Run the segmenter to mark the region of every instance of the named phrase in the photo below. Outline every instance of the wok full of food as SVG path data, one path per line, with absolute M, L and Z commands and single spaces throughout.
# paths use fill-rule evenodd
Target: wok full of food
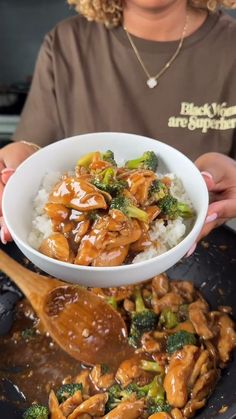
M 164 252 L 182 240 L 186 232 L 185 220 L 193 220 L 194 212 L 191 203 L 187 197 L 182 192 L 185 202 L 181 202 L 178 197 L 179 180 L 175 179 L 174 175 L 157 174 L 158 159 L 154 151 L 147 151 L 141 156 L 118 167 L 113 151 L 105 152 L 91 152 L 80 158 L 73 172 L 62 174 L 45 197 L 40 217 L 37 211 L 32 227 L 36 230 L 36 238 L 33 230 L 29 238 L 30 243 L 42 253 L 54 259 L 79 265 L 99 267 L 120 265 L 145 260 Z M 36 200 L 36 205 L 43 193 L 42 189 Z M 45 230 L 45 224 L 50 227 Z
M 94 288 L 90 290 L 105 300 L 120 312 L 126 323 L 129 334 L 129 343 L 135 350 L 134 356 L 123 360 L 117 370 L 112 370 L 109 365 L 99 364 L 92 367 L 81 366 L 74 361 L 70 374 L 58 383 L 57 376 L 44 386 L 41 382 L 39 394 L 35 393 L 33 398 L 34 402 L 24 413 L 24 419 L 72 419 L 79 418 L 88 419 L 92 418 L 121 419 L 180 419 L 193 417 L 205 404 L 220 378 L 221 372 L 230 360 L 231 354 L 236 345 L 235 324 L 230 316 L 231 307 L 221 306 L 212 312 L 204 298 L 191 282 L 178 280 L 169 281 L 166 275 L 158 275 L 148 282 L 141 285 L 106 289 Z M 40 335 L 39 326 L 35 316 L 33 329 L 28 329 L 13 337 L 20 344 L 22 339 L 34 340 Z M 40 391 L 49 394 L 48 405 L 38 404 L 40 397 Z M 24 382 L 20 388 L 24 388 Z M 85 330 L 85 334 L 90 332 Z

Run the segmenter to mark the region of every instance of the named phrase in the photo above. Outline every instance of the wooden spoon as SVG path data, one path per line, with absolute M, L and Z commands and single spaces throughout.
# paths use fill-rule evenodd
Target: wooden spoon
M 65 351 L 73 357 L 81 362 L 91 365 L 100 364 L 106 364 L 112 367 L 116 368 L 122 360 L 128 358 L 133 352 L 127 342 L 127 331 L 126 326 L 120 314 L 102 299 L 91 292 L 80 286 L 70 284 L 38 274 L 27 269 L 18 263 L 0 249 L 0 268 L 20 289 L 28 299 L 40 319 L 46 330 L 57 344 Z

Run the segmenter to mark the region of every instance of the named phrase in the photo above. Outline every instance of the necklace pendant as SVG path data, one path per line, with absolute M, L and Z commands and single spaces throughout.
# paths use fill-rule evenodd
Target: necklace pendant
M 152 89 L 157 86 L 158 82 L 157 81 L 154 77 L 150 77 L 147 81 L 147 84 L 150 89 Z

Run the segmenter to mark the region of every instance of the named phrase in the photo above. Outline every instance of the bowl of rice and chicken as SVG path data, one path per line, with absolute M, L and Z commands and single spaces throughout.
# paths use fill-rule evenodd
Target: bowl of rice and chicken
M 136 135 L 117 133 L 98 133 L 78 136 L 57 142 L 40 150 L 28 159 L 19 167 L 6 186 L 3 201 L 3 211 L 6 222 L 14 240 L 23 253 L 37 266 L 52 275 L 65 280 L 89 286 L 118 286 L 142 281 L 162 272 L 172 266 L 185 255 L 196 239 L 204 223 L 208 206 L 208 192 L 201 175 L 193 163 L 180 152 L 161 142 Z

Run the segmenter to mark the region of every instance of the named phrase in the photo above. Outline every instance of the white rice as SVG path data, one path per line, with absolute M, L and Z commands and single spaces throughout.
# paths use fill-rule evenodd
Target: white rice
M 39 190 L 33 202 L 32 225 L 32 230 L 29 235 L 28 240 L 29 243 L 33 248 L 38 249 L 40 246 L 43 240 L 47 238 L 52 232 L 52 226 L 51 221 L 47 215 L 44 211 L 44 207 L 48 200 L 49 195 L 52 190 L 53 186 L 58 182 L 61 176 L 60 172 L 51 172 L 46 173 L 43 179 Z
M 135 263 L 147 260 L 163 253 L 175 246 L 184 238 L 188 231 L 190 224 L 180 217 L 175 220 L 169 220 L 166 226 L 161 218 L 153 222 L 150 232 L 150 237 L 153 243 L 153 244 L 144 251 L 140 253 L 133 259 L 132 263 Z M 61 176 L 60 172 L 48 172 L 43 179 L 42 183 L 33 203 L 32 226 L 32 230 L 29 235 L 28 239 L 29 243 L 33 248 L 38 249 L 44 239 L 48 237 L 52 232 L 52 225 L 50 219 L 44 211 L 44 207 L 48 199 L 50 193 L 54 185 L 60 180 Z M 188 204 L 191 208 L 193 207 L 191 202 L 185 191 L 181 181 L 174 174 L 170 173 L 171 174 L 158 175 L 159 178 L 167 176 L 173 181 L 170 190 L 172 195 L 180 201 Z

